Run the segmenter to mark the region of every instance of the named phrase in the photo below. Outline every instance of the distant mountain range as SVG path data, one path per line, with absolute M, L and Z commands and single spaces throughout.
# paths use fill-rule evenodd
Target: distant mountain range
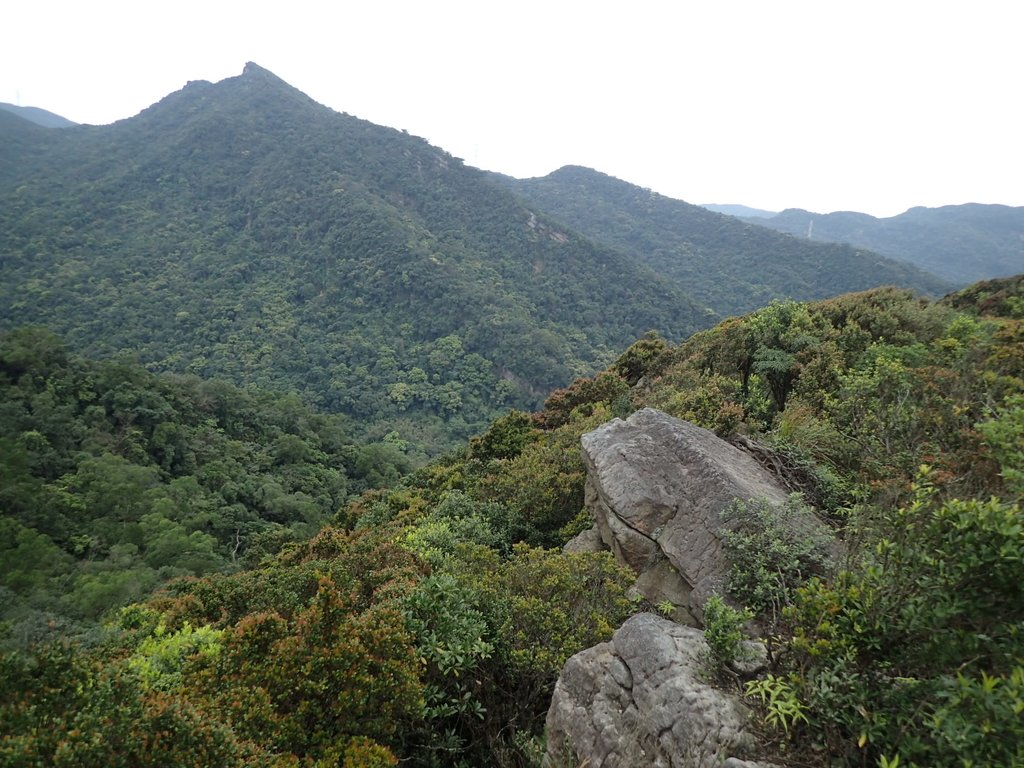
M 769 218 L 777 215 L 778 211 L 769 211 L 737 204 L 702 204 L 702 207 L 714 212 L 733 216 L 753 218 Z
M 895 217 L 877 218 L 862 213 L 846 212 L 819 214 L 799 209 L 789 209 L 767 219 L 748 217 L 747 221 L 818 242 L 825 241 L 847 243 L 912 263 L 958 285 L 984 279 L 1013 275 L 1024 271 L 1024 208 L 999 205 L 966 204 L 933 208 L 915 207 Z
M 0 110 L 9 112 L 38 125 L 49 128 L 63 128 L 78 125 L 74 122 L 56 114 L 37 107 L 21 106 L 0 102 Z
M 690 295 L 722 316 L 755 310 L 775 298 L 816 299 L 888 284 L 904 286 L 935 295 L 947 291 L 949 284 L 917 268 L 858 247 L 806 241 L 649 191 L 587 168 L 568 166 L 540 178 L 522 180 L 496 177 L 532 203 L 587 236 L 631 255 L 635 260 L 677 280 Z

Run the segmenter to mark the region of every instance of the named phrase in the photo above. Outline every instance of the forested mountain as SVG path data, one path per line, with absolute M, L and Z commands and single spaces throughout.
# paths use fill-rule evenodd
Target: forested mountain
M 673 282 L 609 247 L 596 245 L 523 203 L 480 171 L 415 137 L 328 110 L 253 63 L 241 75 L 215 84 L 194 81 L 137 116 L 108 126 L 48 130 L 0 111 L 0 324 L 7 329 L 28 323 L 45 324 L 63 337 L 74 351 L 93 357 L 129 353 L 152 370 L 184 372 L 300 392 L 315 404 L 374 423 L 374 437 L 396 430 L 418 450 L 439 450 L 453 437 L 477 431 L 504 406 L 534 406 L 542 393 L 608 361 L 617 349 L 652 327 L 677 340 L 707 322 L 707 315 Z
M 677 280 L 697 300 L 723 315 L 754 310 L 774 298 L 813 299 L 889 284 L 912 288 L 926 293 L 941 294 L 948 286 L 941 280 L 921 270 L 865 250 L 831 244 L 809 243 L 693 205 L 666 197 L 590 169 L 569 166 L 540 178 L 521 180 L 500 177 L 521 196 L 587 236 L 630 253 L 637 261 Z
M 1024 277 L 981 284 L 936 303 L 890 287 L 813 303 L 781 301 L 696 334 L 676 347 L 652 335 L 635 342 L 607 371 L 552 393 L 539 413 L 510 412 L 458 451 L 414 472 L 396 489 L 363 493 L 313 538 L 235 572 L 177 581 L 152 599 L 109 615 L 107 631 L 85 647 L 60 643 L 0 656 L 0 764 L 99 766 L 471 766 L 542 766 L 544 717 L 558 672 L 573 653 L 606 640 L 630 613 L 657 608 L 626 599 L 631 576 L 606 552 L 568 553 L 554 547 L 594 522 L 582 511 L 586 470 L 579 447 L 581 434 L 641 407 L 654 407 L 749 444 L 799 486 L 842 541 L 846 556 L 808 579 L 806 543 L 786 536 L 764 512 L 742 516 L 728 550 L 740 579 L 726 585 L 730 598 L 757 611 L 772 650 L 761 670 L 728 671 L 719 684 L 747 690 L 773 753 L 757 755 L 769 764 L 811 766 L 1018 766 L 1024 758 L 1024 637 L 1024 524 Z M 92 467 L 72 471 L 58 431 L 31 429 L 77 401 L 88 404 L 76 429 L 95 445 L 124 436 L 160 466 L 191 450 L 223 453 L 222 439 L 232 457 L 272 455 L 286 476 L 332 455 L 320 418 L 270 398 L 257 408 L 260 420 L 231 411 L 235 390 L 186 415 L 209 384 L 144 377 L 111 392 L 96 376 L 125 381 L 113 368 L 71 360 L 44 338 L 20 335 L 4 346 L 0 371 L 10 394 L 4 409 L 21 434 L 4 425 L 33 465 L 19 469 L 20 486 L 89 504 L 86 488 L 121 499 Z M 7 589 L 58 589 L 62 553 L 18 529 L 21 554 L 0 560 Z M 198 518 L 190 511 L 163 524 L 171 549 Z M 149 444 L 140 438 L 160 418 L 182 427 Z M 175 509 L 170 490 L 154 486 L 151 514 Z M 175 433 L 185 441 L 183 454 L 165 448 Z M 268 427 L 273 448 L 246 423 Z M 32 556 L 39 572 L 19 566 Z
M 797 209 L 789 209 L 767 219 L 747 219 L 754 223 L 818 242 L 847 243 L 912 263 L 958 285 L 974 281 L 1017 274 L 1024 268 L 1024 208 L 999 205 L 965 204 L 935 208 L 915 207 L 897 216 L 879 219 L 863 213 L 845 212 L 819 214 Z

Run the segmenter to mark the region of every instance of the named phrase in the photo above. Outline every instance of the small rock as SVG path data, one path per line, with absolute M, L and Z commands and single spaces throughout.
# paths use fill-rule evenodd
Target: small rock
M 575 553 L 598 552 L 605 551 L 607 548 L 602 540 L 600 532 L 596 525 L 578 534 L 564 545 L 563 550 L 567 553 Z

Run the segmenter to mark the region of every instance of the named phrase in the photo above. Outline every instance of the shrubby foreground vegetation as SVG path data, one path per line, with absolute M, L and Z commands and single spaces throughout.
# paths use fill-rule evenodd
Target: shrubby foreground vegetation
M 879 290 L 810 305 L 778 302 L 748 317 L 729 321 L 661 355 L 635 397 L 726 433 L 753 427 L 775 447 L 810 500 L 832 518 L 847 555 L 833 571 L 822 570 L 799 541 L 783 541 L 755 508 L 740 510 L 740 525 L 729 543 L 736 561 L 731 595 L 757 612 L 769 631 L 771 670 L 746 685 L 778 739 L 779 760 L 799 765 L 1017 766 L 1024 764 L 1024 523 L 1020 508 L 1024 434 L 1024 280 L 1016 278 L 979 285 L 936 304 L 920 302 L 897 290 Z
M 274 520 L 263 498 L 195 482 L 196 495 L 172 496 L 174 460 L 151 446 L 158 420 L 111 421 L 114 403 L 92 416 L 119 429 L 71 449 L 52 443 L 67 430 L 42 429 L 39 422 L 60 400 L 61 365 L 17 353 L 17 333 L 4 341 L 5 435 L 17 442 L 19 506 L 3 520 L 40 551 L 38 569 L 6 570 L 23 559 L 4 556 L 3 585 L 26 605 L 92 574 L 75 537 L 129 529 L 155 513 L 185 539 L 198 532 L 219 560 L 171 582 L 151 598 L 104 613 L 102 626 L 76 644 L 60 641 L 5 653 L 0 672 L 0 762 L 13 765 L 492 765 L 536 765 L 551 688 L 567 656 L 604 639 L 638 605 L 625 597 L 630 578 L 605 554 L 565 554 L 557 547 L 585 526 L 580 435 L 613 417 L 650 404 L 729 436 L 757 438 L 804 497 L 831 520 L 848 554 L 832 569 L 801 559 L 798 542 L 746 548 L 768 525 L 757 511 L 743 509 L 733 551 L 783 579 L 733 583 L 732 596 L 770 620 L 770 670 L 748 685 L 782 762 L 798 765 L 1022 765 L 1024 670 L 1024 528 L 1019 505 L 1024 489 L 1024 280 L 986 283 L 936 304 L 888 288 L 812 304 L 777 303 L 699 334 L 675 348 L 652 335 L 637 342 L 605 372 L 552 394 L 539 414 L 512 411 L 460 450 L 411 474 L 389 490 L 364 490 L 383 463 L 337 437 L 327 440 L 328 419 L 304 410 L 298 423 L 273 414 L 288 404 L 233 389 L 220 401 L 262 402 L 263 426 L 243 438 L 215 413 L 184 423 L 183 454 L 200 450 L 191 438 L 244 443 L 216 454 L 266 456 L 263 483 L 322 501 L 308 518 L 294 498 Z M 137 497 L 143 514 L 103 505 L 80 469 L 110 454 L 93 484 L 124 469 L 131 444 L 141 448 L 155 483 Z M 134 391 L 199 396 L 209 382 L 138 378 Z M 189 511 L 194 497 L 236 512 L 231 524 L 204 530 Z M 235 532 L 245 512 L 273 529 L 254 531 L 232 560 Z M 145 533 L 130 554 L 148 568 L 181 567 L 150 554 Z M 62 488 L 79 506 L 53 505 Z M 334 465 L 334 496 L 321 472 Z M 112 378 L 95 396 L 118 390 Z

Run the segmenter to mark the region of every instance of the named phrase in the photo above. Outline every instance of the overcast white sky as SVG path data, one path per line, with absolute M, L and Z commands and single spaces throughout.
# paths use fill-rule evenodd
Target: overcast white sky
M 739 203 L 767 209 L 856 210 L 888 217 L 911 207 L 980 202 L 1024 206 L 1024 3 L 1019 0 L 946 0 L 674 1 L 477 0 L 473 2 L 350 0 L 115 2 L 109 0 L 23 0 L 0 9 L 0 101 L 42 107 L 79 122 L 102 124 L 131 116 L 193 79 L 218 80 L 239 74 L 247 60 L 260 64 L 325 105 L 382 124 L 406 129 L 476 166 L 521 177 L 543 175 L 565 164 L 581 164 L 692 203 Z

